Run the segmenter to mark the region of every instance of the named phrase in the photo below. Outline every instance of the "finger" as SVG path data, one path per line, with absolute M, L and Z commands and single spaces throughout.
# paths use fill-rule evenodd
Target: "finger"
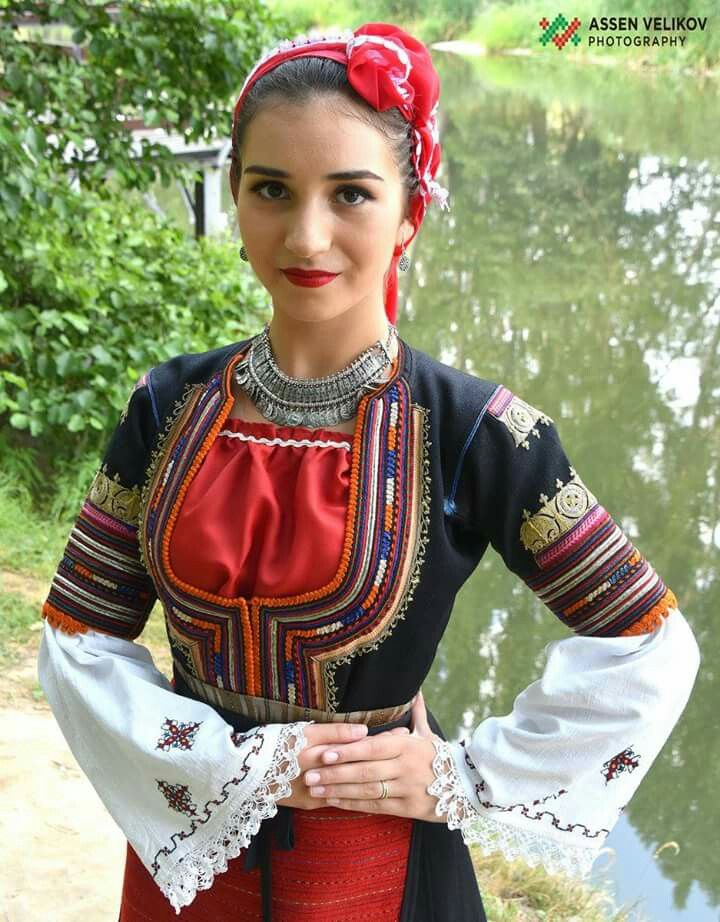
M 412 710 L 413 734 L 418 735 L 426 736 L 432 733 L 427 718 L 427 711 L 421 689 L 417 694 Z
M 398 816 L 407 816 L 407 802 L 405 798 L 389 797 L 384 799 L 375 798 L 371 799 L 328 798 L 326 802 L 328 805 L 347 810 L 372 813 L 387 813 Z
M 407 744 L 407 735 L 394 734 L 388 730 L 359 741 L 345 744 L 340 746 L 332 747 L 322 754 L 321 761 L 325 763 L 336 763 L 387 759 L 399 756 Z M 337 758 L 332 757 L 333 752 L 337 754 Z
M 324 766 L 306 771 L 303 777 L 304 784 L 309 787 L 320 785 L 341 784 L 356 783 L 354 784 L 368 783 L 377 784 L 381 780 L 397 779 L 403 777 L 402 763 L 400 759 L 390 759 L 376 762 L 363 761 L 340 765 Z
M 331 722 L 327 723 L 316 723 L 305 726 L 304 733 L 306 739 L 310 745 L 346 743 L 367 737 L 368 726 L 362 723 Z
M 362 799 L 366 800 L 379 799 L 383 789 L 379 781 L 373 781 L 364 783 L 340 783 L 325 785 L 316 785 L 311 787 L 308 792 L 313 800 L 318 799 L 336 798 L 343 799 Z M 406 790 L 402 779 L 394 778 L 392 779 L 384 779 L 390 790 L 395 798 L 405 796 Z
M 324 752 L 341 746 L 353 741 L 367 737 L 367 725 L 363 724 L 342 722 L 334 722 L 330 723 L 314 723 L 305 726 L 304 731 L 306 744 L 300 755 L 300 761 L 303 769 L 307 769 L 320 763 L 321 758 Z

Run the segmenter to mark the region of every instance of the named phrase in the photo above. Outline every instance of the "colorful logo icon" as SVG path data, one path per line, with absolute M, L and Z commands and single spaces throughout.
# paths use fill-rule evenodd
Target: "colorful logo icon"
M 580 44 L 580 36 L 578 30 L 581 24 L 580 20 L 575 17 L 569 22 L 562 14 L 558 14 L 551 23 L 545 16 L 538 22 L 543 32 L 540 37 L 540 43 L 545 46 L 552 41 L 560 51 L 569 40 L 576 46 Z

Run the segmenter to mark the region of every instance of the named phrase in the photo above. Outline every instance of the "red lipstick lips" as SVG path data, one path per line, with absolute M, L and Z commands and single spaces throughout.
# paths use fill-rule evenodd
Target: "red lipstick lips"
M 282 270 L 290 282 L 296 285 L 308 287 L 318 287 L 326 284 L 333 280 L 339 273 L 330 273 L 323 270 L 303 270 L 291 268 Z

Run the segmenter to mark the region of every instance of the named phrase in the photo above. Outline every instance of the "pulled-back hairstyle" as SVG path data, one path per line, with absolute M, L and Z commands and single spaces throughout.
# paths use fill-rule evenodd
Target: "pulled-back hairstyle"
M 348 80 L 345 65 L 331 59 L 312 56 L 302 56 L 286 60 L 258 79 L 247 94 L 239 114 L 232 143 L 231 180 L 235 188 L 239 188 L 240 172 L 240 152 L 249 123 L 268 101 L 301 105 L 322 97 L 343 97 L 354 105 L 347 107 L 347 114 L 361 119 L 381 132 L 387 140 L 398 169 L 405 192 L 404 204 L 406 213 L 409 200 L 420 186 L 411 159 L 412 127 L 396 106 L 381 112 L 374 109 L 357 93 Z

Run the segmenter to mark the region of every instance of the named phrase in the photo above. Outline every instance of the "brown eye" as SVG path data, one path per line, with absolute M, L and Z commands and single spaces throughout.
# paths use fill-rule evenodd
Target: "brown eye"
M 251 191 L 257 193 L 260 198 L 268 198 L 260 194 L 261 190 L 267 187 L 273 187 L 282 188 L 282 184 L 278 182 L 268 181 L 263 182 L 259 183 L 252 187 Z M 277 196 L 273 196 L 269 196 L 270 200 L 277 199 Z
M 348 193 L 355 196 L 361 196 L 360 202 L 375 198 L 363 188 L 352 186 L 346 186 L 339 190 L 339 194 Z M 345 204 L 353 205 L 358 204 L 357 200 L 354 202 L 346 202 Z

